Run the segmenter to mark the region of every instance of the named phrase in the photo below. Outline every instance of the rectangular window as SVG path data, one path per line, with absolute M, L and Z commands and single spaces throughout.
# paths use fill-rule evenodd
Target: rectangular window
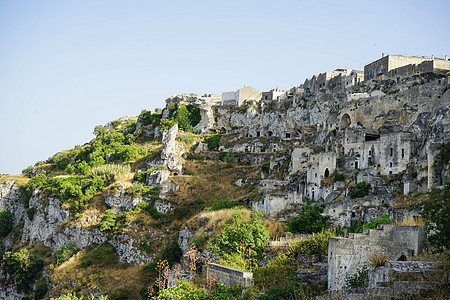
M 390 148 L 390 156 L 393 156 L 393 148 Z
M 405 155 L 403 147 L 402 150 L 402 158 L 404 158 L 404 153 Z

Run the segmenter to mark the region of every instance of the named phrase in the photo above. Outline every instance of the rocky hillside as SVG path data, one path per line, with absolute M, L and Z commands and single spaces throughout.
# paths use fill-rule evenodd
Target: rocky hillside
M 312 207 L 329 223 L 342 229 L 360 226 L 383 216 L 399 222 L 406 216 L 417 217 L 421 212 L 416 205 L 427 199 L 426 191 L 443 186 L 448 173 L 450 130 L 450 96 L 448 76 L 425 74 L 400 81 L 361 82 L 346 93 L 294 95 L 283 101 L 248 101 L 240 106 L 224 106 L 205 97 L 177 95 L 167 99 L 165 108 L 152 111 L 143 110 L 139 117 L 125 117 L 94 129 L 95 138 L 89 142 L 61 152 L 24 170 L 22 175 L 0 175 L 0 224 L 2 268 L 0 275 L 0 299 L 49 298 L 73 292 L 83 295 L 109 295 L 110 299 L 144 299 L 158 276 L 156 261 L 163 259 L 172 264 L 180 261 L 192 244 L 196 245 L 203 259 L 224 259 L 220 250 L 214 251 L 217 239 L 235 212 L 240 212 L 243 224 L 261 224 L 273 241 L 287 231 L 299 230 L 291 220 Z M 324 253 L 305 253 L 301 245 L 285 256 L 309 266 L 302 269 L 298 264 L 280 285 L 310 280 L 324 275 Z M 256 266 L 270 268 L 270 263 L 279 253 L 272 248 L 260 254 Z M 259 273 L 255 279 L 260 293 L 270 288 L 268 278 Z M 324 283 L 315 283 L 318 291 Z

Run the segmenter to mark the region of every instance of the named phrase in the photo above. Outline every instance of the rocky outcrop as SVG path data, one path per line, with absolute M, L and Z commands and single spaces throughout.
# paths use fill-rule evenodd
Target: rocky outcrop
M 8 211 L 12 213 L 14 217 L 14 224 L 17 225 L 21 221 L 25 214 L 25 208 L 21 200 L 21 196 L 19 187 L 12 181 L 4 181 L 6 182 L 0 185 L 0 209 Z
M 147 176 L 147 179 L 146 184 L 149 186 L 154 187 L 158 187 L 160 191 L 160 196 L 161 198 L 165 197 L 165 194 L 171 192 L 177 191 L 180 187 L 169 179 L 170 173 L 170 171 L 164 170 L 155 170 Z
M 178 244 L 184 255 L 189 249 L 191 240 L 193 236 L 193 233 L 186 227 L 184 227 L 179 233 L 178 240 Z
M 162 148 L 161 157 L 162 163 L 172 174 L 181 175 L 182 173 L 182 163 L 181 159 L 177 156 L 176 147 L 176 138 L 178 131 L 178 124 L 175 124 L 172 128 L 167 131 L 163 132 L 162 141 Z
M 123 185 L 119 193 L 109 190 L 105 191 L 104 196 L 105 203 L 117 214 L 120 214 L 127 210 L 132 209 L 139 203 L 145 201 L 146 199 L 129 194 L 123 191 Z

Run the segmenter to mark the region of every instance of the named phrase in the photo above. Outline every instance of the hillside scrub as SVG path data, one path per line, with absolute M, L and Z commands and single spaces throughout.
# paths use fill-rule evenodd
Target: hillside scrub
M 305 233 L 303 234 L 318 232 L 331 226 L 330 220 L 330 216 L 324 216 L 320 214 L 324 211 L 324 206 L 317 206 L 307 205 L 303 207 L 298 215 L 288 223 L 288 230 L 293 233 Z

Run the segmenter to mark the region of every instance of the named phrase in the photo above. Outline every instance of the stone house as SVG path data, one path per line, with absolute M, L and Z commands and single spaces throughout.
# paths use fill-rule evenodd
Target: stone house
M 265 101 L 278 101 L 279 96 L 280 96 L 286 92 L 287 91 L 277 88 L 273 89 L 270 90 L 270 91 L 262 93 L 262 100 Z
M 430 72 L 435 73 L 446 73 L 450 71 L 450 62 L 446 55 L 444 59 L 433 57 L 429 58 L 414 56 L 392 55 L 386 55 L 383 53 L 381 58 L 368 64 L 364 68 L 364 80 L 368 80 L 372 79 L 379 80 L 392 79 L 398 82 L 403 78 Z
M 261 92 L 258 90 L 250 86 L 249 86 L 237 90 L 233 92 L 234 91 L 228 92 L 223 92 L 222 95 L 222 105 L 225 106 L 241 106 L 244 102 L 249 101 L 260 101 L 261 99 Z

